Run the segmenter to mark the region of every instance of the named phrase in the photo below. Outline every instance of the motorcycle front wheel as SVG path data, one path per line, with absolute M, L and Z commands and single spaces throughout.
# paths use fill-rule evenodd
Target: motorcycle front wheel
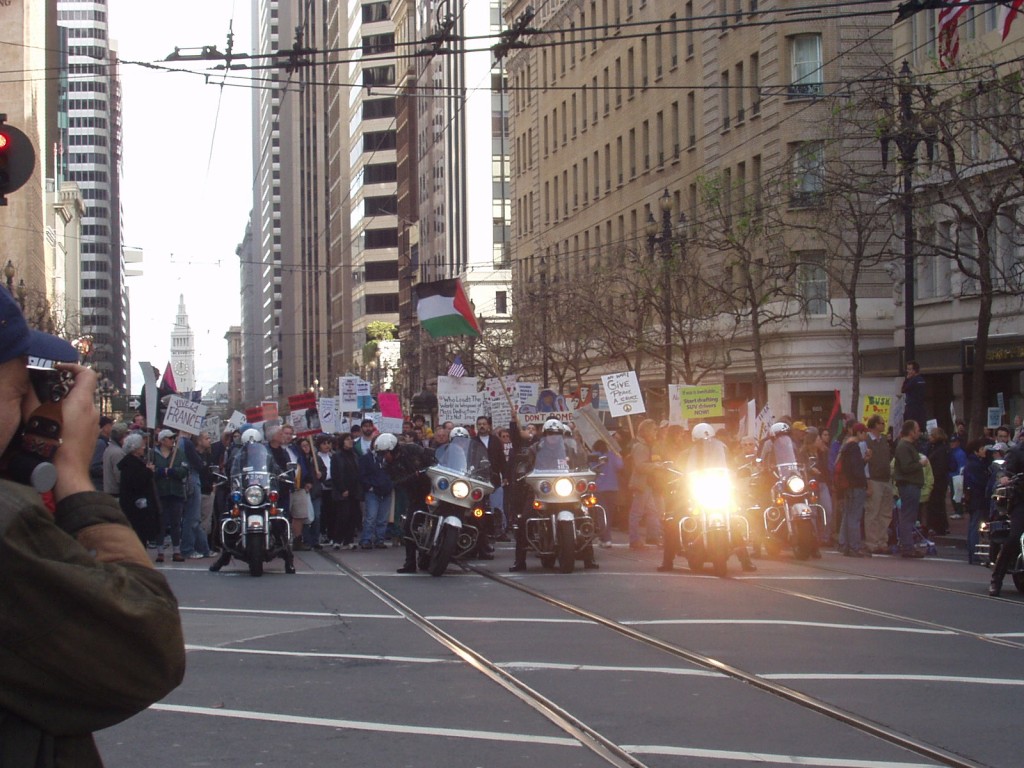
M 433 577 L 438 577 L 444 574 L 457 546 L 458 530 L 448 525 L 444 525 L 440 538 L 430 559 L 428 571 Z
M 794 557 L 798 560 L 806 560 L 812 556 L 817 546 L 814 528 L 808 521 L 802 519 L 797 525 L 795 540 L 793 547 Z
M 714 531 L 709 534 L 708 549 L 709 547 L 709 559 L 711 560 L 713 573 L 720 578 L 727 576 L 727 562 L 729 554 L 728 535 L 725 531 Z
M 263 576 L 265 543 L 263 536 L 259 535 L 255 535 L 248 538 L 246 546 L 246 559 L 248 564 L 250 575 L 254 577 L 258 577 Z
M 560 573 L 572 573 L 575 567 L 575 529 L 572 521 L 568 520 L 558 521 L 557 554 Z

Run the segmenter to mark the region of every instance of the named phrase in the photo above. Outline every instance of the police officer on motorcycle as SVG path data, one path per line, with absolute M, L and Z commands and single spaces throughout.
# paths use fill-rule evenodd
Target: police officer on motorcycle
M 571 429 L 557 419 L 551 418 L 544 422 L 540 438 L 519 450 L 519 444 L 514 437 L 513 443 L 517 450 L 516 474 L 518 479 L 516 483 L 515 506 L 517 519 L 514 563 L 509 570 L 513 572 L 526 570 L 526 554 L 528 547 L 526 536 L 526 521 L 530 514 L 530 494 L 526 492 L 527 486 L 521 479 L 535 469 L 566 470 L 575 469 L 585 459 L 574 449 L 575 441 L 567 446 L 565 440 L 567 433 L 571 436 Z M 594 558 L 594 550 L 591 542 L 581 554 L 586 569 L 595 569 L 599 567 Z M 572 465 L 561 466 L 554 462 L 560 461 L 557 457 L 562 457 L 560 460 Z M 553 449 L 557 443 L 558 449 Z
M 686 469 L 688 474 L 710 469 L 729 469 L 727 448 L 715 435 L 714 427 L 705 423 L 698 423 L 691 432 L 692 446 L 687 454 Z M 672 511 L 666 510 L 664 537 L 663 562 L 656 570 L 664 572 L 673 570 L 675 557 L 679 547 L 679 531 Z M 733 551 L 740 563 L 743 571 L 757 571 L 756 566 L 752 563 L 745 541 L 741 541 L 734 547 Z
M 374 450 L 383 456 L 385 472 L 391 479 L 396 488 L 401 488 L 405 491 L 407 502 L 406 513 L 402 525 L 403 540 L 405 549 L 405 563 L 397 572 L 403 574 L 415 574 L 417 569 L 416 560 L 417 549 L 411 533 L 412 510 L 425 508 L 427 495 L 431 489 L 430 480 L 421 471 L 437 462 L 433 451 L 414 442 L 399 444 L 396 435 L 382 432 L 376 439 Z
M 996 481 L 1003 485 L 1010 485 L 1009 506 L 1010 529 L 1008 538 L 1000 549 L 994 567 L 989 588 L 989 596 L 998 597 L 1001 593 L 1003 580 L 1008 570 L 1016 563 L 1021 551 L 1021 537 L 1024 533 L 1024 480 L 1016 476 L 1024 472 L 1024 448 L 1019 444 L 1012 447 L 1004 457 L 1003 475 Z

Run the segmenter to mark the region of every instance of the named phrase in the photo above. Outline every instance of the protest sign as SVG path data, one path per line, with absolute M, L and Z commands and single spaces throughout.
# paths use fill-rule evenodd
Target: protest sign
M 518 389 L 515 376 L 506 376 L 502 378 L 489 378 L 485 380 L 483 393 L 486 407 L 494 425 L 511 423 L 513 405 L 518 405 Z
M 245 414 L 239 411 L 235 410 L 232 414 L 227 423 L 236 430 L 246 421 Z
M 862 398 L 862 407 L 860 421 L 866 424 L 871 417 L 877 415 L 881 416 L 886 424 L 888 424 L 892 410 L 892 397 L 886 396 L 864 395 Z
M 279 411 L 277 401 L 261 401 L 262 411 L 264 421 L 270 421 L 279 418 Z
M 356 384 L 357 400 L 357 410 L 372 410 L 375 406 L 372 394 L 372 388 L 370 382 L 359 379 Z
M 705 420 L 724 415 L 723 398 L 723 385 L 703 385 L 699 386 L 678 386 L 678 393 L 680 408 L 681 419 Z
M 634 414 L 645 413 L 645 407 L 635 371 L 628 371 L 620 373 L 602 375 L 603 394 L 608 403 L 608 409 L 613 417 L 628 416 Z
M 170 395 L 163 423 L 164 427 L 197 436 L 202 430 L 204 418 L 207 410 L 206 406 L 175 395 Z
M 354 376 L 344 376 L 339 378 L 339 400 L 338 411 L 341 413 L 351 413 L 358 410 L 358 386 L 359 378 Z
M 514 399 L 520 412 L 536 410 L 536 404 L 540 388 L 539 383 L 521 382 L 517 382 L 516 387 L 517 394 Z
M 593 450 L 594 445 L 598 440 L 603 440 L 611 452 L 621 456 L 621 452 L 618 443 L 606 428 L 599 413 L 589 404 L 580 407 L 574 411 L 574 425 L 586 446 Z
M 482 394 L 477 391 L 478 381 L 477 377 L 460 377 L 438 376 L 438 422 L 451 421 L 457 425 L 467 425 L 474 424 L 477 418 L 482 412 Z
M 320 397 L 317 404 L 322 432 L 329 434 L 339 433 L 337 419 L 338 414 L 337 409 L 338 398 L 332 397 Z
M 402 433 L 403 417 L 399 395 L 395 393 L 379 393 L 378 398 L 382 418 L 380 427 L 382 431 L 398 434 Z

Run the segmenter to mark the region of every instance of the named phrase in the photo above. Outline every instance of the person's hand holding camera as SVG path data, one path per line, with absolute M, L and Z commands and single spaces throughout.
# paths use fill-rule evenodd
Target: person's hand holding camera
M 94 395 L 97 384 L 97 374 L 91 369 L 80 365 L 60 363 L 59 368 L 74 375 L 67 395 L 62 402 L 63 427 L 61 448 L 57 450 L 53 460 L 57 476 L 54 492 L 55 498 L 58 502 L 72 494 L 96 490 L 89 476 L 88 468 L 99 435 L 99 415 L 94 402 Z

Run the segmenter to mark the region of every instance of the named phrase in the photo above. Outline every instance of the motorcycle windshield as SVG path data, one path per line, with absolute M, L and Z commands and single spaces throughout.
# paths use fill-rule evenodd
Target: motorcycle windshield
M 484 480 L 489 480 L 489 462 L 486 450 L 481 443 L 468 437 L 457 437 L 434 451 L 438 466 L 463 475 Z
M 269 449 L 263 443 L 249 443 L 240 449 L 233 460 L 231 470 L 231 478 L 235 487 L 246 487 L 250 485 L 268 485 L 271 474 L 276 474 L 278 470 Z
M 563 435 L 543 435 L 535 453 L 534 472 L 566 472 L 571 470 L 570 463 L 570 456 Z
M 704 470 L 727 469 L 730 465 L 725 444 L 716 439 L 698 441 L 690 451 L 687 461 L 687 471 L 694 472 Z
M 785 465 L 792 465 L 795 471 L 797 461 L 795 449 L 792 439 L 789 435 L 780 435 L 774 439 L 772 448 L 775 466 L 781 471 Z

